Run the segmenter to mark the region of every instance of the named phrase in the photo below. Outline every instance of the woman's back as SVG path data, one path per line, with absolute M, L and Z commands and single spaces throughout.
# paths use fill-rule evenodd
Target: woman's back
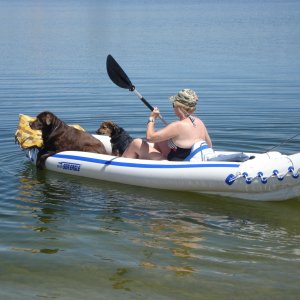
M 211 143 L 210 140 L 211 139 L 207 140 L 207 131 L 205 126 L 202 121 L 198 118 L 193 116 L 189 116 L 188 118 L 175 122 L 175 124 L 177 128 L 178 135 L 173 137 L 172 140 L 175 145 L 181 148 L 183 148 L 187 149 L 192 147 L 197 141 L 202 140 L 206 141 L 209 145 Z

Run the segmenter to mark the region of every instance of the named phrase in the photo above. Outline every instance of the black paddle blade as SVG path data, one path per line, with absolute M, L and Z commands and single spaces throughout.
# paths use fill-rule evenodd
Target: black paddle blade
M 109 56 L 108 54 L 106 63 L 107 71 L 108 75 L 113 82 L 119 87 L 128 89 L 132 92 L 135 88 L 132 84 L 130 80 L 126 74 L 120 66 L 116 61 L 110 54 Z

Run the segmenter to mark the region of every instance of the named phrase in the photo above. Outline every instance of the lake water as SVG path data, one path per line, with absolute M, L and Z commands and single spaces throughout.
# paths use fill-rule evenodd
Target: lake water
M 281 0 L 265 1 L 211 0 L 121 1 L 75 1 L 1 0 L 0 5 L 0 163 L 0 238 L 0 299 L 232 299 L 300 299 L 300 198 L 279 202 L 256 202 L 219 197 L 141 188 L 62 175 L 47 171 L 37 171 L 13 142 L 19 113 L 34 115 L 45 110 L 52 111 L 67 123 L 77 123 L 92 133 L 103 120 L 114 120 L 134 136 L 144 136 L 149 112 L 134 94 L 114 85 L 107 76 L 105 62 L 108 54 L 112 54 L 121 65 L 137 88 L 152 105 L 158 105 L 165 120 L 174 121 L 173 111 L 167 98 L 182 88 L 193 88 L 199 93 L 200 101 L 197 113 L 207 125 L 216 149 L 247 151 L 265 151 L 300 132 L 300 1 Z M 299 152 L 299 136 L 276 149 L 285 153 Z

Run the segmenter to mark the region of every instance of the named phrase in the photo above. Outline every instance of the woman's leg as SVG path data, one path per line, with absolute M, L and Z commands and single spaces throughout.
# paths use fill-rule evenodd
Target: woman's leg
M 140 139 L 134 139 L 129 145 L 125 151 L 124 152 L 122 156 L 122 157 L 131 158 L 139 158 L 139 150 L 141 146 L 142 142 L 142 140 Z
M 152 147 L 145 141 L 141 139 L 134 139 L 129 146 L 125 151 L 122 156 L 122 157 L 131 158 L 148 159 L 153 160 L 161 160 L 165 159 L 163 155 L 156 149 Z
M 154 144 L 154 148 L 158 150 L 165 158 L 166 160 L 167 158 L 167 157 L 170 151 L 170 149 L 168 145 L 167 141 L 161 141 L 163 142 L 158 142 Z

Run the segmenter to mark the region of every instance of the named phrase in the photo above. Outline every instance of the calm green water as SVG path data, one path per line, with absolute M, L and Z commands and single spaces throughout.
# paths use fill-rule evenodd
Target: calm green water
M 144 136 L 146 123 L 149 113 L 136 96 L 113 85 L 106 74 L 105 59 L 111 53 L 120 63 L 138 89 L 151 104 L 159 106 L 164 117 L 170 122 L 174 119 L 168 97 L 184 87 L 196 89 L 200 96 L 199 115 L 207 125 L 216 149 L 251 151 L 265 151 L 300 132 L 300 53 L 300 5 L 298 1 L 203 1 L 190 0 L 184 1 L 75 1 L 1 0 L 0 5 L 0 164 L 0 299 L 252 299 L 300 299 L 300 198 L 284 202 L 261 203 L 220 197 L 147 189 L 103 182 L 37 170 L 27 162 L 24 155 L 13 142 L 19 113 L 34 115 L 44 110 L 52 111 L 68 123 L 78 123 L 92 133 L 103 120 L 115 120 L 134 136 Z M 286 153 L 299 152 L 299 137 L 277 149 Z

